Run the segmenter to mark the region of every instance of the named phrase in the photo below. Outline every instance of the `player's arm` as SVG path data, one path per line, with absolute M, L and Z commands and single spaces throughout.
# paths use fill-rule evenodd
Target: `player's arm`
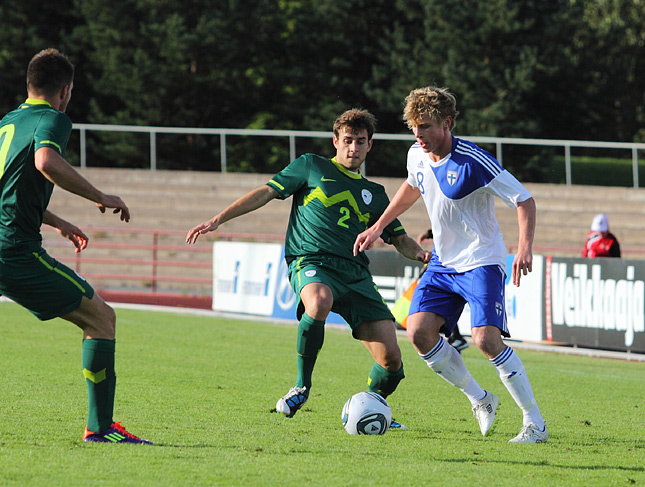
M 426 263 L 430 262 L 431 253 L 425 250 L 413 239 L 406 234 L 391 237 L 391 242 L 399 253 L 412 260 L 417 260 Z
M 129 209 L 121 199 L 121 198 L 115 195 L 109 195 L 102 192 L 95 187 L 79 173 L 54 149 L 47 147 L 40 147 L 35 154 L 35 166 L 46 178 L 56 185 L 69 192 L 80 196 L 94 202 L 103 214 L 106 208 L 110 208 L 114 209 L 113 213 L 120 213 L 120 219 L 129 223 L 130 217 Z
M 278 193 L 271 187 L 266 184 L 251 191 L 234 202 L 221 212 L 216 215 L 211 219 L 196 226 L 189 230 L 186 239 L 187 244 L 193 244 L 197 240 L 198 236 L 215 230 L 222 224 L 232 219 L 258 209 L 277 197 Z
M 518 203 L 517 211 L 519 230 L 519 239 L 517 252 L 514 259 L 512 267 L 512 281 L 514 285 L 519 286 L 520 284 L 521 274 L 526 275 L 532 271 L 532 262 L 533 260 L 532 249 L 535 232 L 536 220 L 536 204 L 532 197 L 524 201 Z
M 69 239 L 75 248 L 77 253 L 86 248 L 88 243 L 89 239 L 80 228 L 54 214 L 48 210 L 45 210 L 43 217 L 43 223 L 53 227 L 63 237 Z
M 420 192 L 418 188 L 414 188 L 404 181 L 392 200 L 378 220 L 369 228 L 358 235 L 354 244 L 353 250 L 354 256 L 360 252 L 371 249 L 374 243 L 382 233 L 386 226 L 401 214 L 411 207 L 414 202 L 419 198 Z

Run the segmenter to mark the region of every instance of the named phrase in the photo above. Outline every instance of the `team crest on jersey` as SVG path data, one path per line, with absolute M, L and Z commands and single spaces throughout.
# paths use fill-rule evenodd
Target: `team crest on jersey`
M 371 203 L 372 199 L 372 194 L 369 190 L 365 189 L 364 188 L 361 192 L 361 194 L 362 198 L 366 205 L 368 205 Z
M 501 316 L 503 311 L 503 307 L 501 303 L 500 302 L 496 302 L 495 305 L 495 309 L 498 316 Z
M 452 170 L 448 170 L 447 173 L 447 181 L 450 186 L 454 185 L 457 180 L 458 173 L 457 172 L 457 171 Z

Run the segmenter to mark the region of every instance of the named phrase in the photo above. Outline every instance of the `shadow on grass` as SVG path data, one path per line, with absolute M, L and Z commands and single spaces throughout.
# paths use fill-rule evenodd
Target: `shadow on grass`
M 539 461 L 529 461 L 495 460 L 483 459 L 476 461 L 471 458 L 465 459 L 437 459 L 433 459 L 438 462 L 455 463 L 469 463 L 490 464 L 513 465 L 555 468 L 569 470 L 617 470 L 629 472 L 645 472 L 645 467 L 636 466 L 632 467 L 631 466 L 593 465 L 571 465 L 552 463 L 545 460 Z

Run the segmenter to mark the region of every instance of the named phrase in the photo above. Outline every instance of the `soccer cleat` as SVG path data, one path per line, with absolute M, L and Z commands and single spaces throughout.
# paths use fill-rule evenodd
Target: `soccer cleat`
M 542 431 L 535 423 L 531 423 L 523 427 L 518 435 L 509 441 L 515 443 L 542 443 L 547 441 L 548 437 L 548 430 L 546 424 Z
M 296 413 L 305 403 L 308 399 L 309 391 L 306 387 L 301 387 L 295 386 L 290 389 L 288 393 L 277 401 L 276 406 L 276 411 L 281 413 L 289 418 L 293 417 Z
M 461 351 L 469 347 L 469 345 L 465 338 L 461 337 L 461 336 L 454 338 L 451 335 L 448 340 L 449 344 L 453 346 L 455 349 L 461 353 Z
M 82 439 L 86 442 L 124 443 L 141 444 L 153 444 L 151 441 L 140 438 L 130 433 L 122 426 L 120 422 L 114 422 L 108 429 L 98 433 L 88 430 L 87 425 Z
M 389 428 L 392 429 L 407 430 L 408 428 L 404 425 L 392 419 L 391 423 Z
M 479 424 L 482 435 L 485 436 L 488 434 L 492 427 L 496 417 L 496 410 L 499 404 L 499 398 L 494 394 L 486 390 L 486 394 L 483 399 L 474 404 L 472 409 L 473 413 Z

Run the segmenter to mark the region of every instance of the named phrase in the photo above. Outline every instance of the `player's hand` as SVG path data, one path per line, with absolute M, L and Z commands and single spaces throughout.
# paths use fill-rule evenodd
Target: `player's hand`
M 107 207 L 108 208 L 113 209 L 113 214 L 117 214 L 120 213 L 120 221 L 130 222 L 130 213 L 128 208 L 121 198 L 115 195 L 104 195 L 103 201 L 99 203 L 96 203 L 96 205 L 102 213 L 105 213 Z
M 366 230 L 358 235 L 355 241 L 353 248 L 353 255 L 357 256 L 359 252 L 363 252 L 372 248 L 376 240 L 379 238 L 380 234 L 377 234 L 373 227 L 371 227 Z
M 75 252 L 78 253 L 85 249 L 87 247 L 89 239 L 85 233 L 78 227 L 68 222 L 63 222 L 55 229 L 61 236 L 70 240 L 72 244 L 75 248 Z
M 526 275 L 530 272 L 532 272 L 532 263 L 533 259 L 532 252 L 519 249 L 515 256 L 512 266 L 512 281 L 515 286 L 519 287 L 521 278 L 522 275 Z
M 194 227 L 188 231 L 186 238 L 186 243 L 190 244 L 194 244 L 198 237 L 198 236 L 215 230 L 218 228 L 219 224 L 218 220 L 214 219 L 202 223 Z
M 430 263 L 431 258 L 431 253 L 427 251 L 424 250 L 417 253 L 416 259 L 426 264 Z

